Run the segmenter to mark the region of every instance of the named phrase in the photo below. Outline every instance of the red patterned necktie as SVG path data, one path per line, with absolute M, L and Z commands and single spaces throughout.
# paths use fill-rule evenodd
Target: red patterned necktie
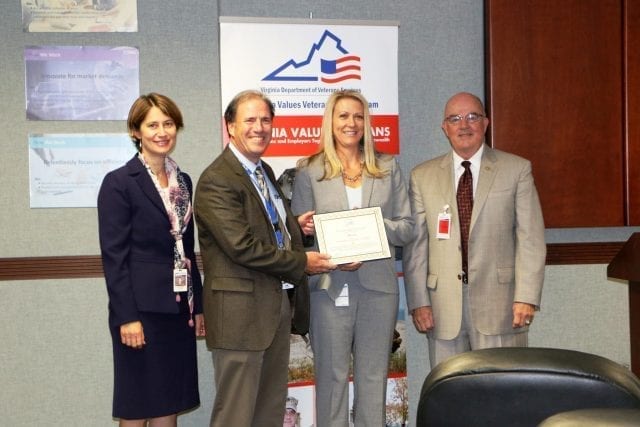
M 461 164 L 465 169 L 459 180 L 458 185 L 456 199 L 457 199 L 458 213 L 460 226 L 462 253 L 462 268 L 465 275 L 465 284 L 468 273 L 468 243 L 470 223 L 473 206 L 473 184 L 472 173 L 470 169 L 471 163 L 465 160 Z

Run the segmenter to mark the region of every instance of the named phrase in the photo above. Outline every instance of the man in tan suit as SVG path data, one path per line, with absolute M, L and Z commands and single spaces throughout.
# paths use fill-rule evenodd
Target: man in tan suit
M 204 268 L 203 296 L 207 346 L 213 353 L 216 394 L 210 426 L 222 427 L 233 426 L 282 426 L 287 390 L 290 331 L 305 335 L 309 326 L 309 293 L 306 273 L 324 273 L 336 268 L 323 253 L 304 251 L 299 223 L 290 210 L 277 186 L 272 169 L 260 158 L 270 143 L 274 107 L 270 100 L 258 91 L 247 91 L 237 94 L 224 112 L 230 143 L 223 152 L 202 174 L 197 185 L 195 200 L 195 213 Z M 303 224 L 312 212 L 300 215 Z
M 540 303 L 544 274 L 546 252 L 543 217 L 529 162 L 523 158 L 494 149 L 485 144 L 485 133 L 489 123 L 481 101 L 470 93 L 458 93 L 446 103 L 442 128 L 453 149 L 447 154 L 420 164 L 412 171 L 410 185 L 410 201 L 416 228 L 414 241 L 404 248 L 404 275 L 408 306 L 418 331 L 427 333 L 431 367 L 455 354 L 470 350 L 493 347 L 526 346 L 529 326 Z M 465 261 L 459 215 L 465 205 L 469 207 L 468 242 Z M 473 199 L 458 205 L 457 193 L 466 168 L 472 181 L 467 188 Z

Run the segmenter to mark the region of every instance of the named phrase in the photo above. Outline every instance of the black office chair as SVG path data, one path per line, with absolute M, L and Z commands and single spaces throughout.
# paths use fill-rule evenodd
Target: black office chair
M 536 426 L 545 419 L 557 413 L 584 408 L 627 408 L 640 409 L 640 381 L 631 371 L 616 363 L 603 357 L 575 351 L 549 348 L 497 348 L 467 352 L 451 357 L 434 368 L 426 378 L 422 388 L 417 417 L 417 427 L 524 426 Z

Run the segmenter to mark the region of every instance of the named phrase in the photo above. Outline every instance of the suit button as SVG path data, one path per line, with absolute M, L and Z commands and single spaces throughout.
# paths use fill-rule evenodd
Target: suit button
M 462 275 L 460 274 L 458 274 L 457 277 L 459 280 L 462 280 Z

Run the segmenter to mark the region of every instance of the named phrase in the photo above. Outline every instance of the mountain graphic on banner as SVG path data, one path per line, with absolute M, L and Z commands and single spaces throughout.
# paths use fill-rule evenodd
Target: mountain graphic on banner
M 332 84 L 352 79 L 361 80 L 360 56 L 348 53 L 350 52 L 342 46 L 342 40 L 328 30 L 325 30 L 318 42 L 312 45 L 306 58 L 298 61 L 292 58 L 263 78 L 263 81 L 289 81 L 306 82 L 321 81 L 325 83 Z

